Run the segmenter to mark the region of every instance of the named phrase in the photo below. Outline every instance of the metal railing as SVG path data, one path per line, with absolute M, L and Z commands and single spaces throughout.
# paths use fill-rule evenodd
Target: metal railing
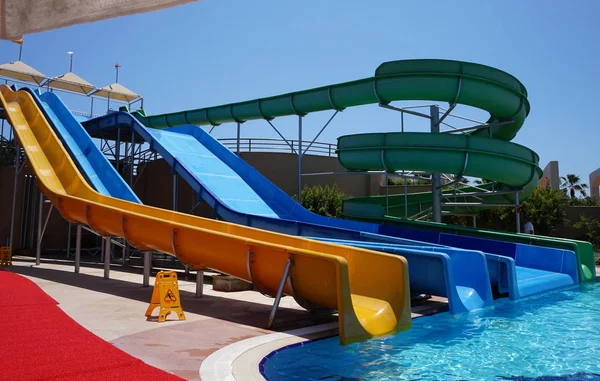
M 281 152 L 297 154 L 298 146 L 298 140 L 287 140 L 287 142 L 281 139 L 267 138 L 239 138 L 239 146 L 240 152 Z M 336 144 L 320 142 L 315 142 L 310 146 L 311 142 L 302 140 L 303 154 L 309 154 L 333 157 L 337 156 L 336 152 Z M 237 149 L 237 138 L 224 138 L 218 140 L 226 147 L 235 153 Z M 309 147 L 307 151 L 305 147 Z
M 70 110 L 70 111 L 73 115 L 90 118 L 94 118 L 99 117 L 104 115 L 106 114 L 99 114 L 93 113 L 95 114 L 90 115 L 90 112 L 87 112 L 75 110 Z M 115 110 L 110 110 L 113 111 Z

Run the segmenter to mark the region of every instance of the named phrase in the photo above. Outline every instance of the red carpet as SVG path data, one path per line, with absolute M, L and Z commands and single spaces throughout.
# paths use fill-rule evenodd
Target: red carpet
M 180 378 L 153 367 L 126 353 L 91 333 L 73 320 L 58 307 L 57 302 L 42 291 L 35 283 L 20 275 L 0 270 L 0 307 L 2 311 L 0 322 L 0 380 L 138 380 L 142 381 L 155 380 L 159 381 L 181 380 Z

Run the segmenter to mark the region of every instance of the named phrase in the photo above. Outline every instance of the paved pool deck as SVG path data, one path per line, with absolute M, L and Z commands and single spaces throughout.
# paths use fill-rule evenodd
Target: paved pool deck
M 171 315 L 167 322 L 159 323 L 154 319 L 147 319 L 144 315 L 151 297 L 154 277 L 149 278 L 151 287 L 142 287 L 142 268 L 111 265 L 110 279 L 103 279 L 104 270 L 100 264 L 82 263 L 80 274 L 75 274 L 72 261 L 42 259 L 42 264 L 36 267 L 33 259 L 28 257 L 14 257 L 12 266 L 6 270 L 24 275 L 33 281 L 58 302 L 60 307 L 75 320 L 87 329 L 121 349 L 147 363 L 188 380 L 198 380 L 200 366 L 207 357 L 226 346 L 260 336 L 337 322 L 337 316 L 309 314 L 290 297 L 286 297 L 281 300 L 274 327 L 270 330 L 265 329 L 273 299 L 254 291 L 228 292 L 213 291 L 210 276 L 204 278 L 204 297 L 195 298 L 195 273 L 190 273 L 190 279 L 186 279 L 183 271 L 178 272 L 181 303 L 186 316 L 186 321 L 178 321 Z M 447 311 L 447 302 L 441 298 L 433 298 L 413 306 L 413 317 Z M 595 272 L 600 273 L 598 266 Z
M 200 367 L 204 359 L 221 348 L 246 339 L 264 335 L 337 322 L 337 316 L 309 314 L 290 297 L 282 298 L 273 328 L 267 331 L 266 326 L 273 299 L 254 291 L 228 292 L 213 291 L 210 276 L 204 278 L 204 294 L 202 298 L 195 298 L 195 272 L 190 273 L 190 279 L 186 280 L 183 271 L 178 272 L 180 294 L 186 321 L 177 321 L 175 316 L 170 315 L 167 322 L 159 323 L 154 319 L 147 319 L 144 315 L 150 301 L 155 277 L 150 278 L 150 287 L 142 287 L 142 268 L 111 265 L 110 279 L 103 279 L 104 270 L 101 264 L 83 262 L 79 274 L 75 274 L 72 260 L 43 259 L 38 267 L 33 258 L 16 256 L 13 260 L 13 266 L 5 269 L 25 276 L 33 281 L 58 302 L 61 309 L 87 329 L 121 349 L 147 363 L 188 380 L 198 380 Z M 447 304 L 444 299 L 433 298 L 413 307 L 413 317 L 447 310 Z M 156 274 L 157 269 L 153 269 L 152 275 Z

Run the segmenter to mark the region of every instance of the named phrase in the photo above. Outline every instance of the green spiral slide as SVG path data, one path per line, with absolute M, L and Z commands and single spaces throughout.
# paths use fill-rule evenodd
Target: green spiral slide
M 328 110 L 342 110 L 349 107 L 371 104 L 386 105 L 393 101 L 412 100 L 447 102 L 451 105 L 462 104 L 489 112 L 488 128 L 475 130 L 465 134 L 391 133 L 376 133 L 342 136 L 338 140 L 339 160 L 348 170 L 417 170 L 480 177 L 497 182 L 499 190 L 510 191 L 520 189 L 523 199 L 534 189 L 542 173 L 539 167 L 537 154 L 525 147 L 510 142 L 521 128 L 530 110 L 526 88 L 512 75 L 486 65 L 447 60 L 420 59 L 386 62 L 378 67 L 373 77 L 265 98 L 217 106 L 150 116 L 138 111 L 135 115 L 147 127 L 162 128 L 187 124 L 216 126 L 220 124 L 295 115 L 301 116 L 313 112 Z M 532 238 L 519 235 L 467 229 L 456 234 L 471 235 L 500 240 L 531 243 L 542 246 L 570 249 L 576 252 L 581 263 L 580 279 L 593 279 L 593 252 L 590 243 L 541 237 Z M 346 201 L 344 211 L 348 217 L 412 227 L 456 232 L 455 228 L 441 224 L 423 223 L 401 220 L 384 212 L 385 198 L 376 197 Z M 512 201 L 511 194 L 501 196 L 500 202 Z

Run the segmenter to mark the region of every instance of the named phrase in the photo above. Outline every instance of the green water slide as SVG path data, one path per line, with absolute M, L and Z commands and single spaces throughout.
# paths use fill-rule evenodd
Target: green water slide
M 275 96 L 205 108 L 148 116 L 139 111 L 135 116 L 148 127 L 163 128 L 185 124 L 208 125 L 264 119 L 295 115 L 302 116 L 308 113 L 329 110 L 342 110 L 349 107 L 371 104 L 386 105 L 393 101 L 412 100 L 447 102 L 451 105 L 462 104 L 487 111 L 490 115 L 485 129 L 479 129 L 463 134 L 394 133 L 390 134 L 362 134 L 356 137 L 344 136 L 339 139 L 339 156 L 341 164 L 351 170 L 396 169 L 417 170 L 480 177 L 497 182 L 500 190 L 522 189 L 522 198 L 533 190 L 541 174 L 536 153 L 524 147 L 510 142 L 522 126 L 530 108 L 525 87 L 512 75 L 484 65 L 448 60 L 405 60 L 384 63 L 378 67 L 373 77 Z M 381 202 L 363 202 L 359 215 L 350 214 L 353 218 L 397 224 L 417 224 L 424 229 L 452 229 L 439 224 L 422 223 L 400 220 L 381 212 Z M 593 269 L 593 259 L 584 243 L 548 238 L 536 238 L 533 244 L 574 250 L 589 269 Z M 499 233 L 494 239 L 522 242 L 520 235 Z M 511 194 L 501 197 L 512 202 Z M 481 233 L 475 230 L 471 234 Z
M 146 116 L 141 113 L 135 114 L 143 124 L 149 127 L 162 128 L 186 124 L 205 125 L 218 125 L 223 123 L 240 122 L 294 115 L 303 115 L 313 112 L 329 110 L 342 110 L 349 107 L 371 104 L 387 104 L 393 101 L 406 100 L 423 100 L 456 102 L 466 104 L 489 111 L 491 115 L 489 123 L 504 122 L 491 128 L 494 138 L 508 140 L 514 137 L 522 125 L 529 110 L 526 91 L 522 84 L 514 77 L 497 69 L 477 64 L 445 60 L 407 60 L 387 62 L 379 66 L 373 77 L 301 91 L 247 101 L 177 112 Z M 478 131 L 473 134 L 487 136 L 488 131 Z
M 472 205 L 459 207 L 451 206 L 442 209 L 459 213 L 474 212 L 481 208 L 476 205 L 487 203 L 515 203 L 515 191 L 522 189 L 520 197 L 527 197 L 536 186 L 542 174 L 542 170 L 538 166 L 539 157 L 535 152 L 523 146 L 502 140 L 464 134 L 392 133 L 375 133 L 343 136 L 338 139 L 338 155 L 340 163 L 349 170 L 386 170 L 391 172 L 404 169 L 455 174 L 459 177 L 466 176 L 480 177 L 496 181 L 495 189 L 496 193 L 484 197 L 476 196 L 491 188 L 489 184 L 482 188 L 464 187 L 442 191 L 453 204 Z M 405 216 L 404 195 L 395 195 L 390 197 L 382 196 L 365 197 L 345 200 L 343 206 L 344 214 L 348 216 L 373 217 L 380 218 L 384 215 Z M 408 195 L 408 216 L 413 216 L 427 210 L 432 204 L 431 192 Z

